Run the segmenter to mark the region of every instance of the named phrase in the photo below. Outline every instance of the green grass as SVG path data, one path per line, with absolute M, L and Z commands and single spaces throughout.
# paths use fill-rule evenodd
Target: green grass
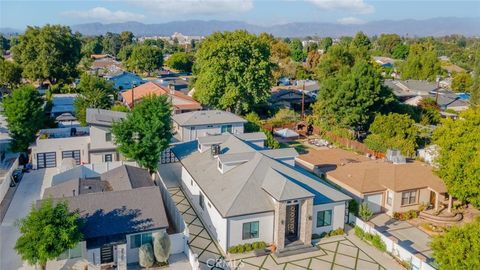
M 304 154 L 308 153 L 307 147 L 301 143 L 297 141 L 293 141 L 289 142 L 284 142 L 280 143 L 280 148 L 287 148 L 291 147 L 295 148 L 298 153 L 300 154 Z

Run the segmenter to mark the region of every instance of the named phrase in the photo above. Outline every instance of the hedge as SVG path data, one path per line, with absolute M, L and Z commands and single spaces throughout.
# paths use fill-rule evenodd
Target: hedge
M 233 246 L 228 249 L 228 253 L 234 254 L 238 253 L 242 253 L 247 252 L 258 249 L 263 249 L 267 247 L 267 245 L 265 242 L 261 241 L 257 242 L 250 243 L 242 244 L 241 244 L 234 246 Z
M 360 227 L 356 226 L 355 225 L 354 231 L 355 235 L 361 239 L 369 243 L 378 249 L 385 252 L 386 250 L 386 245 L 378 234 L 373 234 L 363 231 Z

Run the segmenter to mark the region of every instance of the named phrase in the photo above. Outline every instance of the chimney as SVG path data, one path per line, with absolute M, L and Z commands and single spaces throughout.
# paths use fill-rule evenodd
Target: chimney
M 175 94 L 175 85 L 170 83 L 169 85 L 168 83 L 168 87 L 170 91 L 170 94 Z

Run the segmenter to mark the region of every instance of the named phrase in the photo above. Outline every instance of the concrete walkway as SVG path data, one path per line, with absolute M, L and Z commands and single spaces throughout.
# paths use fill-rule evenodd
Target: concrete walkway
M 372 218 L 370 221 L 376 225 L 376 229 L 386 236 L 393 236 L 398 239 L 398 244 L 407 250 L 414 254 L 418 252 L 420 253 L 429 259 L 432 257 L 432 252 L 429 246 L 429 242 L 431 241 L 431 237 L 423 231 L 407 222 L 394 219 L 385 214 L 379 214 Z
M 43 169 L 41 170 L 33 170 L 28 173 L 24 174 L 23 178 L 20 183 L 16 191 L 12 201 L 0 227 L 0 269 L 24 269 L 31 268 L 25 263 L 23 263 L 20 257 L 14 249 L 15 244 L 17 239 L 20 235 L 18 229 L 15 225 L 16 221 L 26 216 L 29 212 L 33 203 L 40 199 L 43 191 L 48 185 L 49 181 L 44 182 L 44 178 L 50 177 L 57 169 Z

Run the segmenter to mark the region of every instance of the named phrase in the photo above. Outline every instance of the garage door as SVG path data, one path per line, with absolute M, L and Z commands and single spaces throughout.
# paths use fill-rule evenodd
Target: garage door
M 37 166 L 39 169 L 44 168 L 51 168 L 56 167 L 56 152 L 46 152 L 44 153 L 38 153 L 37 156 Z
M 76 164 L 76 165 L 80 165 L 81 160 L 80 151 L 81 150 L 74 150 L 70 151 L 62 151 L 62 160 L 66 158 L 73 158 L 75 160 Z
M 376 194 L 366 195 L 365 198 L 365 203 L 366 201 L 369 207 L 373 212 L 373 213 L 377 213 L 381 212 L 382 208 L 381 209 L 382 201 L 382 193 L 378 193 L 380 194 Z

